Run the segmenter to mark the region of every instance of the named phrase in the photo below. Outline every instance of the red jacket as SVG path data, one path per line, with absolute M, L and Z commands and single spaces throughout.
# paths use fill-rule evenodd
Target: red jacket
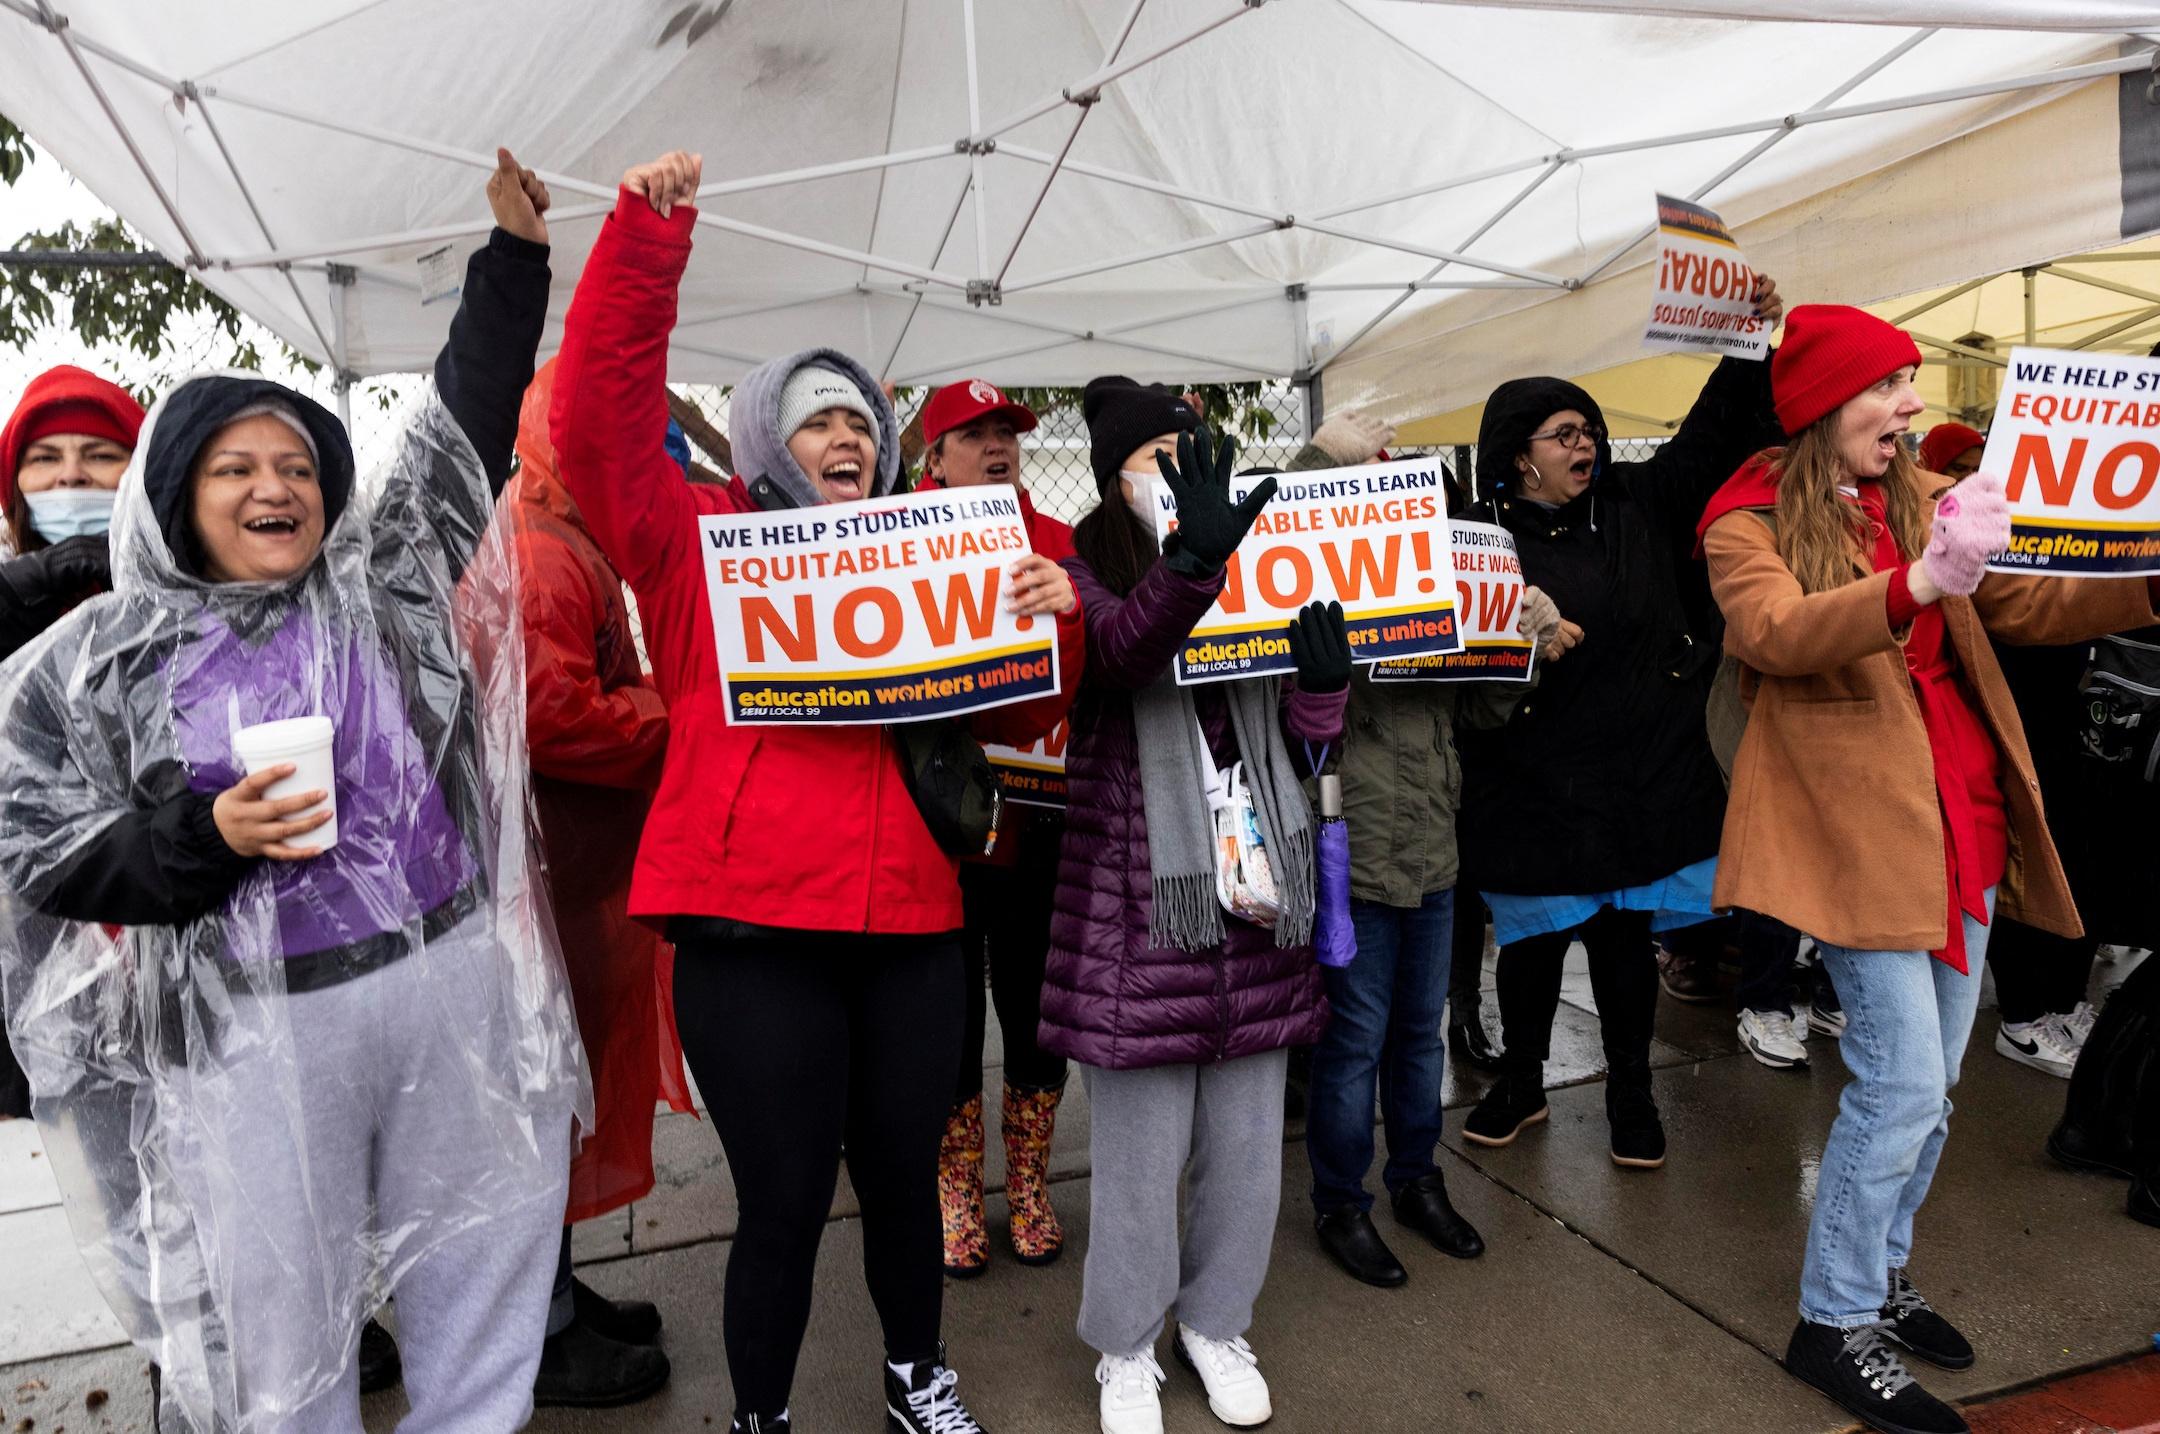
M 664 770 L 639 851 L 629 910 L 651 920 L 684 913 L 794 929 L 910 934 L 956 930 L 962 923 L 956 861 L 935 844 L 907 789 L 890 735 L 879 726 L 729 726 L 696 523 L 701 514 L 757 511 L 742 481 L 721 487 L 688 484 L 663 450 L 665 361 L 696 211 L 679 206 L 664 220 L 642 198 L 624 191 L 592 248 L 565 323 L 551 420 L 561 474 L 595 538 L 636 594 L 656 682 L 672 719 Z M 985 738 L 1024 744 L 1050 729 L 1066 711 L 1083 654 L 1078 611 L 1058 619 L 1062 687 L 1056 694 L 974 715 L 972 729 Z

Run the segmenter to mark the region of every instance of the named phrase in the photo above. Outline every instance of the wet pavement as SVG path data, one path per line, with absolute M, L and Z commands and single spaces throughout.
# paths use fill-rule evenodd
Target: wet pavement
M 1729 1006 L 1661 1005 L 1655 1083 L 1672 1150 L 1662 1171 L 1621 1171 L 1606 1157 L 1601 1054 L 1587 987 L 1573 980 L 1554 1035 L 1552 1120 L 1502 1151 L 1461 1144 L 1460 1115 L 1485 1082 L 1467 1067 L 1451 1071 L 1449 1131 L 1440 1157 L 1456 1202 L 1489 1241 L 1482 1260 L 1451 1262 L 1378 1210 L 1375 1221 L 1413 1274 L 1401 1290 L 1370 1290 L 1336 1271 L 1313 1240 L 1302 1143 L 1285 1147 L 1282 1207 L 1269 1281 L 1249 1337 L 1275 1392 L 1275 1429 L 1295 1431 L 1751 1431 L 1832 1434 L 1853 1422 L 1777 1367 L 1791 1323 L 1814 1174 L 1844 1078 L 1831 1039 L 1815 1038 L 1813 1071 L 1773 1072 L 1738 1053 Z M 2067 1086 L 1996 1056 L 1990 1012 L 1977 1028 L 1942 1169 L 1919 1225 L 1912 1271 L 1920 1287 L 1974 1339 L 1981 1361 L 1965 1374 L 1927 1373 L 1929 1387 L 1963 1401 L 1983 1434 L 2063 1434 L 2160 1429 L 2160 1233 L 2124 1217 L 2122 1183 L 2060 1171 L 2040 1151 Z M 660 1186 L 632 1209 L 580 1228 L 575 1246 L 584 1277 L 604 1292 L 660 1302 L 676 1377 L 661 1397 L 627 1410 L 539 1412 L 531 1428 L 556 1434 L 725 1429 L 731 1407 L 720 1338 L 720 1284 L 736 1216 L 724 1158 L 707 1123 L 670 1114 L 655 1133 Z M 0 1432 L 99 1434 L 148 1428 L 144 1360 L 116 1339 L 66 1242 L 25 1122 L 0 1127 Z M 992 1197 L 993 1264 L 981 1279 L 947 1284 L 945 1331 L 967 1401 L 998 1434 L 1094 1430 L 1093 1356 L 1073 1335 L 1087 1231 L 1087 1111 L 1076 1081 L 1061 1113 L 1054 1165 L 1069 1254 L 1045 1270 L 994 1257 L 1004 1210 Z M 862 1286 L 856 1204 L 844 1180 L 820 1256 L 818 1299 L 793 1396 L 798 1430 L 874 1430 L 881 1416 L 875 1316 Z M 1166 1427 L 1174 1434 L 1222 1429 L 1164 1341 Z M 395 1393 L 367 1401 L 367 1429 L 386 1434 L 404 1407 Z M 990 1185 L 1003 1184 L 995 1100 L 988 1102 Z

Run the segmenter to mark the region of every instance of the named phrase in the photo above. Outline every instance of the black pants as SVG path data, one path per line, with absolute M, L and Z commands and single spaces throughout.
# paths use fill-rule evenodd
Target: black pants
M 1802 939 L 1800 932 L 1769 916 L 1742 910 L 1736 914 L 1741 961 L 1736 996 L 1738 1010 L 1792 1015 L 1797 987 L 1795 964 Z
M 1019 1090 L 1039 1091 L 1062 1087 L 1068 1070 L 1063 1057 L 1044 1052 L 1037 1043 L 1041 993 L 1057 875 L 1059 841 L 1036 839 L 1033 831 L 1023 831 L 1018 863 L 1010 868 L 965 863 L 960 870 L 965 922 L 962 939 L 967 991 L 960 1064 L 952 1103 L 963 1104 L 983 1089 L 983 1059 L 987 1013 L 985 969 L 1003 1037 L 1005 1082 Z
M 1658 975 L 1649 914 L 1605 907 L 1576 930 L 1548 933 L 1511 943 L 1500 951 L 1496 981 L 1507 1059 L 1520 1064 L 1541 1064 L 1549 1058 L 1551 1029 L 1559 1006 L 1565 959 L 1572 940 L 1581 939 L 1588 951 L 1590 980 L 1600 1016 L 1604 1049 L 1612 1075 L 1646 1077 L 1658 993 Z
M 2000 919 L 1988 943 L 1986 962 L 1994 971 L 2000 1016 L 2005 1023 L 2025 1024 L 2048 1014 L 2067 1014 L 2085 999 L 2100 938 L 2092 933 L 2076 939 L 2063 938 L 2006 917 Z
M 958 935 L 888 936 L 792 932 L 678 944 L 674 1000 L 683 1047 L 729 1161 L 741 1213 L 728 1260 L 724 1299 L 724 1340 L 738 1415 L 777 1416 L 786 1406 L 811 1303 L 817 1250 L 834 1195 L 842 1147 L 861 1207 L 865 1279 L 882 1326 L 887 1358 L 905 1362 L 937 1357 L 943 1278 L 936 1166 L 958 1059 L 964 1003 Z
M 1488 929 L 1489 913 L 1482 899 L 1477 893 L 1458 886 L 1456 890 L 1448 1001 L 1450 1023 L 1473 1024 L 1483 1004 L 1481 990 L 1484 944 Z

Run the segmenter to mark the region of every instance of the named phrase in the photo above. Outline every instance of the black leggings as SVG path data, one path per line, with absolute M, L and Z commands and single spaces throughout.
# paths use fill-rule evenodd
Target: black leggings
M 983 1060 L 988 1001 L 985 991 L 985 967 L 1003 1038 L 1005 1082 L 1019 1090 L 1038 1091 L 1062 1087 L 1068 1070 L 1063 1057 L 1044 1052 L 1037 1043 L 1041 995 L 1060 848 L 1054 830 L 1046 841 L 1040 831 L 1021 830 L 1019 862 L 1011 868 L 965 863 L 960 874 L 965 921 L 962 937 L 965 962 L 966 1007 L 958 1078 L 952 1104 L 963 1104 L 983 1089 Z
M 1449 994 L 1450 1023 L 1472 1024 L 1482 1008 L 1482 966 L 1489 919 L 1487 907 L 1480 896 L 1467 888 L 1456 887 Z
M 1587 947 L 1591 985 L 1598 1009 L 1608 1066 L 1615 1075 L 1646 1075 L 1657 1000 L 1658 975 L 1649 914 L 1605 907 L 1575 930 L 1547 933 L 1514 942 L 1501 949 L 1495 977 L 1507 1058 L 1521 1064 L 1540 1064 L 1549 1059 L 1551 1029 L 1559 1006 L 1564 964 L 1570 944 L 1579 937 Z
M 817 1250 L 834 1195 L 842 1148 L 861 1208 L 865 1279 L 882 1326 L 887 1358 L 905 1363 L 937 1357 L 943 1280 L 937 1165 L 959 1051 L 963 1003 L 958 935 L 894 936 L 789 932 L 719 941 L 679 942 L 674 999 L 683 1048 L 727 1156 L 740 1210 L 724 1283 L 724 1340 L 738 1415 L 777 1416 L 786 1406 L 811 1305 Z

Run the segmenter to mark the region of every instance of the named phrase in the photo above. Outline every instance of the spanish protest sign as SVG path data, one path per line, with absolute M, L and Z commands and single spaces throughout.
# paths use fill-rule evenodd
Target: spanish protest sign
M 1754 314 L 1755 271 L 1747 264 L 1728 229 L 1716 212 L 1690 201 L 1658 193 L 1656 201 L 1660 245 L 1656 267 L 1652 314 L 1642 345 L 1649 351 L 1724 354 L 1759 360 L 1766 354 L 1772 326 Z
M 1374 681 L 1529 681 L 1535 657 L 1534 643 L 1518 631 L 1524 581 L 1513 537 L 1504 527 L 1460 520 L 1450 522 L 1454 575 L 1464 647 L 1458 652 L 1376 663 L 1371 674 Z
M 719 661 L 730 724 L 873 723 L 952 715 L 1017 702 L 1055 690 L 1059 682 L 1054 621 L 1006 612 L 1001 591 L 1009 565 L 1031 551 L 1017 496 L 1009 488 L 939 491 L 781 512 L 706 516 L 699 521 Z
M 1381 464 L 1276 475 L 1279 487 L 1227 565 L 1224 590 L 1174 656 L 1176 680 L 1185 685 L 1293 671 L 1286 624 L 1304 605 L 1337 599 L 1344 607 L 1353 658 L 1362 662 L 1456 650 L 1460 646 L 1445 523 L 1441 465 L 1436 460 L 1414 459 Z M 1175 530 L 1175 500 L 1163 484 L 1150 485 L 1159 539 Z M 1257 476 L 1232 480 L 1230 498 L 1239 502 L 1261 479 Z
M 1005 802 L 1063 809 L 1066 805 L 1065 751 L 1070 727 L 1062 718 L 1052 731 L 1025 748 L 989 743 L 982 744 Z
M 2013 347 L 1980 471 L 2003 476 L 2013 516 L 2012 545 L 1989 565 L 1996 571 L 2072 575 L 2160 574 L 2160 359 Z

